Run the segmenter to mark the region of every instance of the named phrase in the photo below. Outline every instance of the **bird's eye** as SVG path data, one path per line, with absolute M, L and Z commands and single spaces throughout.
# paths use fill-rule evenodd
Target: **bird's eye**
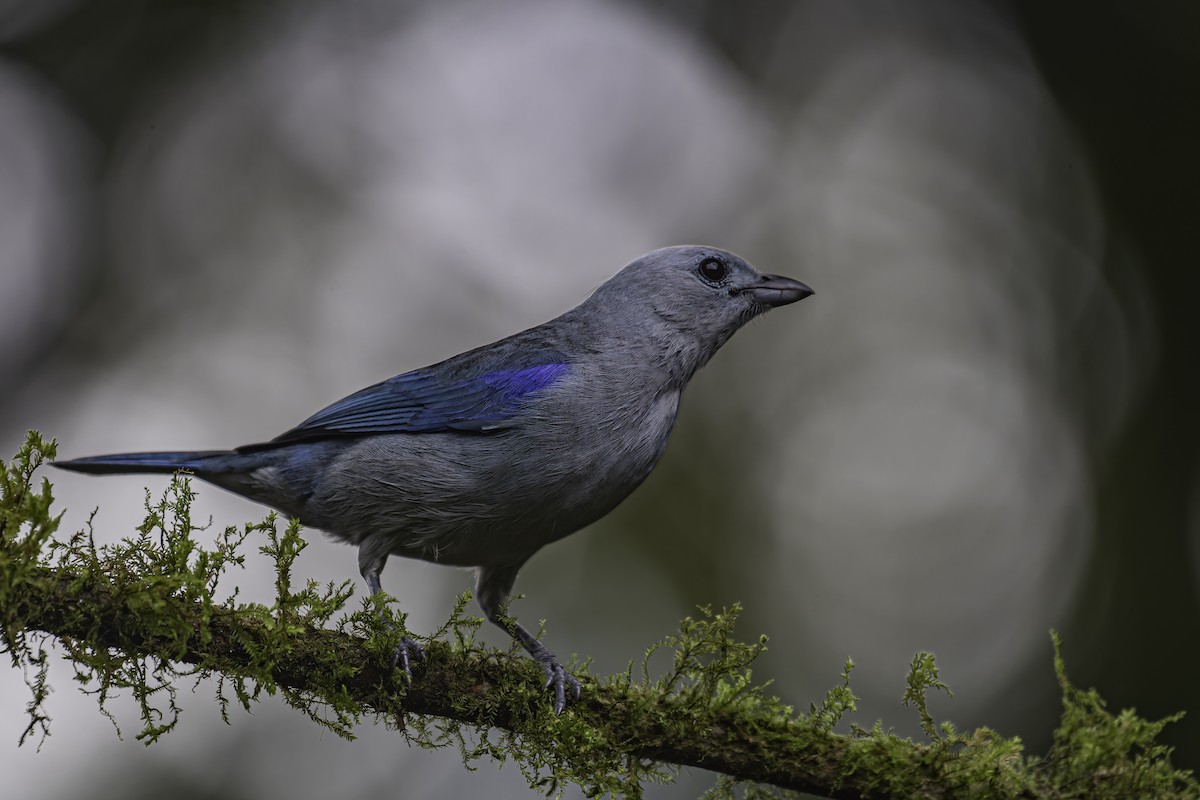
M 710 257 L 701 261 L 698 267 L 698 273 L 704 280 L 710 283 L 718 283 L 724 280 L 729 274 L 729 270 L 726 264 L 718 258 Z

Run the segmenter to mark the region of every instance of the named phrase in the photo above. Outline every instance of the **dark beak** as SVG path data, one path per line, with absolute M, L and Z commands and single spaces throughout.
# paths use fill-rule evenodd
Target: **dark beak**
M 750 295 L 755 302 L 774 307 L 794 303 L 811 295 L 815 292 L 804 283 L 790 278 L 774 275 L 763 275 L 758 281 L 742 290 Z

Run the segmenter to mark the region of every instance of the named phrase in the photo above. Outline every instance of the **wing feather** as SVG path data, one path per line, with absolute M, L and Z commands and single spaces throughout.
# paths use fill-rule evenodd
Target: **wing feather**
M 527 406 L 530 396 L 554 384 L 568 372 L 569 364 L 556 362 L 511 369 L 494 370 L 473 376 L 447 379 L 428 369 L 405 373 L 369 387 L 332 404 L 273 440 L 270 445 L 321 438 L 379 433 L 420 433 L 452 430 L 481 432 L 501 428 Z

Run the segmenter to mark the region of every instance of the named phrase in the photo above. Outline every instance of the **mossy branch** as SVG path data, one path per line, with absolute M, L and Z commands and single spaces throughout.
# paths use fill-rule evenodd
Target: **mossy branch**
M 984 729 L 961 735 L 949 723 L 935 724 L 924 701 L 928 689 L 948 691 L 928 653 L 915 657 L 903 700 L 917 708 L 929 741 L 913 743 L 875 725 L 836 734 L 834 728 L 855 706 L 848 661 L 840 683 L 806 714 L 797 714 L 752 681 L 750 666 L 766 645 L 733 639 L 736 608 L 683 621 L 680 631 L 651 648 L 640 670 L 602 679 L 588 677 L 586 665 L 572 665 L 586 686 L 582 698 L 560 716 L 552 713 L 537 665 L 514 654 L 485 649 L 474 640 L 480 621 L 464 614 L 470 597 L 463 595 L 448 622 L 425 641 L 427 655 L 411 686 L 389 661 L 405 620 L 382 598 L 370 598 L 354 613 L 344 611 L 351 585 L 292 586 L 292 565 L 304 542 L 295 523 L 279 532 L 275 519 L 217 533 L 210 549 L 199 546 L 190 514 L 191 491 L 187 478 L 176 478 L 158 503 L 147 497 L 148 517 L 135 536 L 113 546 L 96 547 L 88 529 L 61 543 L 53 538 L 61 517 L 53 515 L 50 484 L 33 489 L 33 473 L 55 447 L 33 434 L 0 478 L 0 645 L 30 685 L 29 725 L 22 740 L 49 734 L 46 644 L 52 638 L 63 645 L 79 679 L 97 696 L 102 712 L 117 691 L 126 690 L 136 699 L 141 717 L 140 739 L 150 743 L 178 724 L 177 685 L 181 677 L 214 677 L 223 718 L 233 700 L 248 709 L 266 691 L 347 738 L 363 718 L 378 720 L 423 747 L 458 746 L 467 762 L 486 756 L 518 763 L 531 785 L 551 795 L 569 781 L 590 793 L 638 797 L 645 782 L 670 780 L 678 766 L 698 766 L 721 773 L 709 796 L 757 795 L 769 786 L 839 798 L 1193 797 L 1199 793 L 1189 774 L 1170 768 L 1169 749 L 1154 742 L 1166 723 L 1108 713 L 1097 695 L 1071 686 L 1056 655 L 1064 697 L 1063 721 L 1050 754 L 1042 759 L 1024 754 L 1021 742 Z M 218 595 L 221 576 L 242 562 L 241 545 L 250 535 L 267 537 L 263 551 L 276 565 L 276 601 L 269 607 Z M 654 679 L 646 665 L 662 649 L 673 654 L 667 675 Z

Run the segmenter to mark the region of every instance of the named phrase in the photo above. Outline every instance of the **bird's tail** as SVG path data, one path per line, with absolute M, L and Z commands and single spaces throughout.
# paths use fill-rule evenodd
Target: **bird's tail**
M 305 500 L 311 494 L 314 471 L 319 471 L 324 465 L 318 454 L 309 462 L 294 463 L 294 448 L 271 448 L 246 452 L 235 450 L 139 452 L 103 455 L 52 462 L 56 467 L 77 472 L 98 475 L 154 473 L 167 474 L 186 471 L 205 481 L 244 497 L 263 503 L 291 516 L 299 517 Z
M 198 474 L 233 471 L 237 469 L 234 462 L 246 458 L 234 451 L 211 451 L 146 452 L 114 454 L 80 458 L 71 460 L 53 462 L 54 466 L 67 470 L 90 474 L 175 473 L 184 469 Z

